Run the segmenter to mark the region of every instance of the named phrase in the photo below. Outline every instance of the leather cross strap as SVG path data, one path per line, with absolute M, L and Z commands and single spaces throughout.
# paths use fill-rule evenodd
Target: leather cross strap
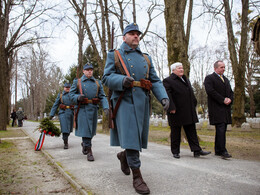
M 113 119 L 115 118 L 119 107 L 122 99 L 124 95 L 125 91 L 125 89 L 120 95 L 117 102 L 115 106 L 115 110 L 114 108 L 112 115 L 112 119 Z M 119 58 L 119 60 L 126 74 L 126 75 L 130 77 L 130 75 L 128 69 L 127 69 L 125 64 L 119 51 L 117 50 L 115 50 L 115 51 Z
M 119 51 L 117 50 L 114 51 L 117 53 L 117 54 L 119 58 L 119 60 L 126 74 L 126 75 L 130 77 L 130 75 L 128 69 L 127 69 L 125 64 Z

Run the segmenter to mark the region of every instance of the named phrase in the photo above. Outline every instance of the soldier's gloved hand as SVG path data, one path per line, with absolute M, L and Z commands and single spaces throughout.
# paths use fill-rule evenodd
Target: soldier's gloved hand
M 103 111 L 106 117 L 108 117 L 109 113 L 109 109 L 104 109 Z
M 85 96 L 84 95 L 80 95 L 79 97 L 78 95 L 78 102 L 82 102 L 84 100 Z
M 49 119 L 52 120 L 53 116 L 49 116 Z
M 162 105 L 164 110 L 167 111 L 169 107 L 169 103 L 170 104 L 168 99 L 165 98 L 161 100 Z
M 123 85 L 125 88 L 129 88 L 134 80 L 134 78 L 127 76 L 123 79 Z

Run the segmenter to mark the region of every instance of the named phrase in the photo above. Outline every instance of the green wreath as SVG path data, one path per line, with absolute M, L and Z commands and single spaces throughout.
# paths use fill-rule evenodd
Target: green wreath
M 59 137 L 61 133 L 60 129 L 56 126 L 55 125 L 49 118 L 45 118 L 40 122 L 40 126 L 39 124 L 38 128 L 41 133 L 43 132 L 47 135 Z

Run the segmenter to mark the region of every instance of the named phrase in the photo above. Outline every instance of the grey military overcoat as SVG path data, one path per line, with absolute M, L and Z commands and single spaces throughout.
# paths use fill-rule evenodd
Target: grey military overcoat
M 143 89 L 139 87 L 134 87 L 129 89 L 127 88 L 123 97 L 116 116 L 116 128 L 110 130 L 111 142 L 111 146 L 120 146 L 125 149 L 132 149 L 141 151 L 142 148 L 147 148 L 149 125 L 149 97 L 147 92 Z M 131 48 L 124 42 L 121 46 L 119 50 L 127 68 L 130 74 L 136 81 L 140 81 L 140 79 L 146 79 L 146 75 L 148 70 L 148 64 L 143 55 L 139 47 L 134 50 Z M 114 107 L 120 95 L 124 89 L 123 84 L 124 75 L 115 67 L 114 55 L 114 51 L 110 51 L 107 56 L 107 59 L 102 80 L 104 84 L 110 88 L 113 92 L 111 98 Z M 160 102 L 163 98 L 168 98 L 166 91 L 156 73 L 150 57 L 148 58 L 151 62 L 151 66 L 149 71 L 148 78 L 152 83 L 152 92 Z
M 64 110 L 65 109 L 59 109 L 59 117 L 61 129 L 62 134 L 63 133 L 69 133 L 73 131 L 73 123 L 74 113 L 72 109 L 68 109 Z M 54 116 L 56 111 L 61 103 L 62 103 L 67 106 L 73 105 L 72 101 L 70 100 L 69 93 L 68 93 L 64 91 L 62 92 L 62 96 L 60 99 L 60 95 L 59 93 L 55 101 L 55 102 L 52 107 L 50 114 L 50 116 Z M 62 97 L 62 101 L 61 99 Z
M 84 105 L 80 105 L 80 108 L 78 113 L 77 122 L 77 127 L 75 131 L 75 135 L 81 137 L 86 137 L 91 138 L 95 135 L 96 135 L 97 122 L 98 112 L 98 105 L 96 105 L 89 103 L 91 104 Z M 92 76 L 91 78 L 87 78 L 84 74 L 81 78 L 82 91 L 86 98 L 90 99 L 98 97 L 100 99 L 103 109 L 108 109 L 108 102 L 104 92 L 103 87 L 100 81 L 98 81 L 99 83 L 99 88 L 98 90 L 98 85 L 96 83 L 96 79 Z M 72 100 L 75 104 L 79 104 L 77 102 L 78 97 L 80 96 L 80 92 L 78 86 L 78 81 L 79 80 L 75 79 L 71 88 L 70 92 L 70 96 Z

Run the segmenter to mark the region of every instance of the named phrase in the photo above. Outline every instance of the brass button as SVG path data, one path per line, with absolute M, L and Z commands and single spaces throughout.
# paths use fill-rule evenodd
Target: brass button
M 132 90 L 135 92 L 135 89 Z
M 132 68 L 133 68 L 133 65 L 129 66 Z
M 128 59 L 129 62 L 131 59 Z
M 133 77 L 135 74 L 136 73 L 132 73 Z

